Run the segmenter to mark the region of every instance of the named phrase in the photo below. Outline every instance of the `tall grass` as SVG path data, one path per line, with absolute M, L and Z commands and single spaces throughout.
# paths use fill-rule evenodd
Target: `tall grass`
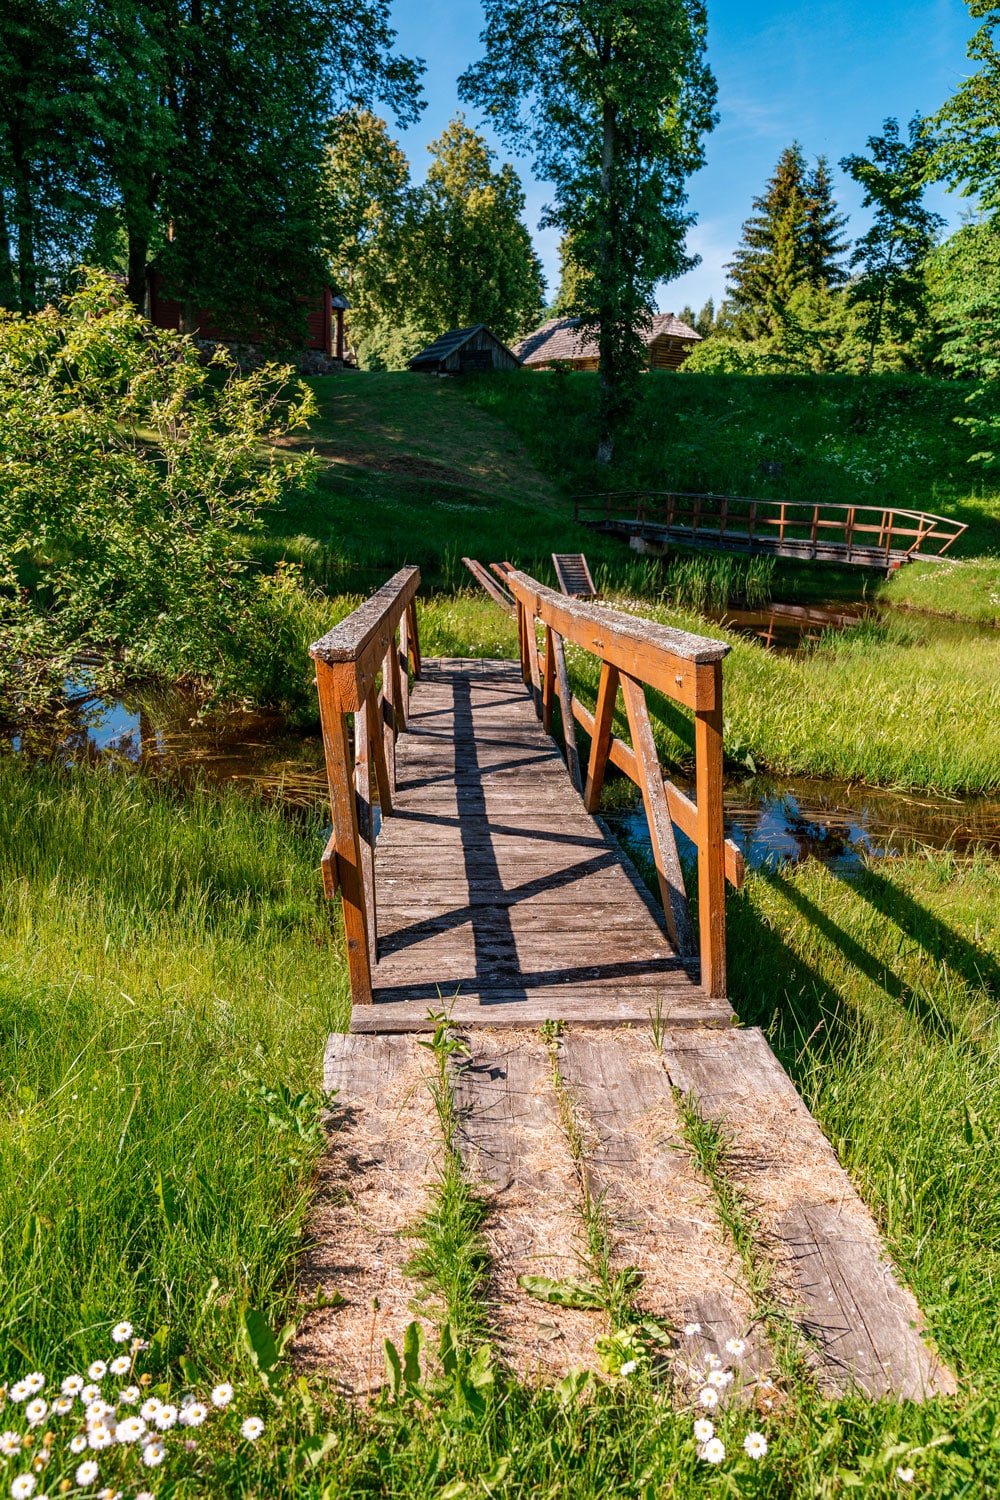
M 323 1036 L 345 1016 L 344 967 L 317 894 L 318 821 L 293 822 L 243 796 L 178 795 L 143 778 L 35 769 L 0 758 L 0 1343 L 8 1373 L 71 1361 L 84 1350 L 89 1328 L 125 1315 L 145 1330 L 168 1329 L 167 1348 L 177 1354 L 193 1343 L 222 1369 L 231 1359 L 242 1303 L 286 1307 L 312 1161 L 321 1143 L 309 1099 L 318 1082 Z

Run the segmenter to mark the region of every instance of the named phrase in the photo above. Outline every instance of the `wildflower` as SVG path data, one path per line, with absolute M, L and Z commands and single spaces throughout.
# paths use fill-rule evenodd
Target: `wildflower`
M 88 1384 L 83 1387 L 80 1392 L 80 1398 L 85 1406 L 100 1398 L 101 1394 L 99 1385 L 93 1384 Z
M 620 1375 L 627 1377 L 634 1373 L 638 1367 L 638 1362 L 635 1360 L 628 1360 L 620 1365 Z
M 100 1422 L 114 1411 L 114 1406 L 99 1398 L 87 1405 L 86 1412 L 86 1419 L 89 1424 Z
M 123 1344 L 127 1342 L 132 1338 L 133 1332 L 133 1325 L 125 1319 L 114 1326 L 111 1332 L 112 1341 L 118 1344 Z
M 727 1352 L 735 1356 L 739 1356 L 743 1354 L 745 1350 L 745 1343 L 742 1339 L 736 1338 L 732 1338 L 726 1341 L 725 1348 Z
M 96 1452 L 111 1446 L 114 1440 L 114 1435 L 109 1427 L 102 1422 L 89 1427 L 87 1439 L 89 1446 Z
M 719 1438 L 712 1438 L 702 1447 L 700 1455 L 704 1461 L 716 1465 L 721 1463 L 725 1458 L 725 1447 Z
M 154 1439 L 144 1447 L 142 1455 L 142 1462 L 147 1467 L 153 1468 L 162 1463 L 166 1454 L 166 1448 L 162 1441 Z
M 705 1364 L 708 1368 L 713 1369 L 721 1367 L 721 1361 L 714 1353 L 706 1353 L 704 1359 Z
M 700 1405 L 710 1410 L 714 1409 L 718 1404 L 719 1399 L 717 1390 L 714 1387 L 706 1386 L 699 1393 L 698 1400 Z
M 67 1377 L 62 1381 L 61 1388 L 64 1395 L 72 1397 L 78 1394 L 82 1391 L 84 1383 L 81 1376 L 75 1374 Z
M 176 1405 L 165 1404 L 161 1406 L 154 1419 L 156 1427 L 161 1431 L 167 1431 L 175 1425 L 178 1415 Z
M 715 1433 L 714 1425 L 708 1418 L 698 1418 L 694 1423 L 693 1431 L 696 1442 L 701 1443 L 705 1443 L 712 1439 Z
M 732 1378 L 730 1372 L 714 1369 L 707 1374 L 707 1384 L 720 1390 L 725 1388 L 730 1382 Z
M 21 1436 L 15 1431 L 6 1431 L 0 1434 L 0 1455 L 6 1457 L 15 1455 L 21 1450 Z
M 686 1325 L 683 1331 L 686 1337 L 694 1337 L 701 1333 L 701 1327 L 700 1323 L 694 1322 Z
M 27 1500 L 33 1493 L 36 1487 L 36 1479 L 32 1474 L 27 1472 L 19 1475 L 13 1480 L 11 1487 L 11 1495 L 14 1500 Z
M 146 1433 L 146 1423 L 140 1416 L 131 1416 L 118 1423 L 115 1428 L 114 1435 L 116 1442 L 123 1443 L 138 1441 Z
M 192 1427 L 200 1426 L 205 1420 L 208 1414 L 208 1409 L 202 1402 L 193 1401 L 185 1405 L 180 1415 L 180 1424 Z
M 52 1405 L 52 1410 L 54 1414 L 61 1415 L 68 1414 L 72 1409 L 74 1404 L 72 1396 L 62 1395 L 53 1400 Z
M 229 1404 L 233 1397 L 234 1393 L 232 1385 L 227 1382 L 224 1382 L 217 1385 L 211 1392 L 211 1400 L 213 1405 L 218 1408 L 225 1408 Z
M 134 1500 L 155 1500 L 155 1497 L 152 1492 L 144 1490 L 137 1493 Z
M 27 1403 L 25 1410 L 25 1418 L 30 1426 L 36 1426 L 43 1421 L 48 1411 L 48 1406 L 44 1399 L 37 1397 Z
M 119 1392 L 119 1401 L 130 1405 L 134 1404 L 140 1399 L 141 1392 L 138 1386 L 129 1386 Z
M 21 1402 L 27 1400 L 32 1393 L 26 1381 L 21 1380 L 16 1382 L 10 1389 L 9 1394 L 11 1400 L 15 1402 Z
M 916 1473 L 912 1467 L 896 1467 L 896 1477 L 903 1483 L 908 1484 L 912 1483 Z
M 744 1439 L 743 1446 L 748 1457 L 755 1460 L 759 1460 L 766 1456 L 768 1449 L 768 1443 L 763 1434 L 756 1432 L 749 1432 Z
M 98 1464 L 92 1460 L 87 1460 L 77 1468 L 75 1475 L 77 1486 L 86 1487 L 92 1484 L 98 1476 L 99 1470 Z
M 151 1397 L 144 1402 L 140 1408 L 140 1416 L 147 1421 L 153 1421 L 163 1406 L 158 1397 Z
M 73 1437 L 70 1442 L 69 1446 L 71 1451 L 74 1455 L 79 1454 L 86 1450 L 88 1445 L 86 1436 L 81 1434 Z
M 256 1441 L 262 1434 L 264 1430 L 264 1423 L 259 1417 L 249 1417 L 242 1422 L 241 1431 L 243 1437 L 250 1441 Z
M 109 1363 L 109 1372 L 117 1376 L 127 1374 L 131 1367 L 131 1361 L 129 1357 L 125 1355 L 121 1355 L 113 1358 Z
M 103 1379 L 107 1371 L 107 1366 L 105 1362 L 100 1360 L 95 1360 L 88 1368 L 87 1374 L 90 1380 L 97 1382 Z
M 32 1394 L 37 1394 L 44 1388 L 46 1381 L 44 1374 L 40 1372 L 34 1372 L 23 1378 L 24 1382 L 30 1390 Z

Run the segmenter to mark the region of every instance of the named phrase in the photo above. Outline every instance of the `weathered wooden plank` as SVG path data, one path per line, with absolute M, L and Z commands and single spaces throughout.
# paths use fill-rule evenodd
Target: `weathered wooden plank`
M 548 1020 L 559 1019 L 569 1023 L 598 1027 L 628 1025 L 648 1027 L 659 997 L 662 1001 L 661 1017 L 673 1027 L 730 1027 L 734 1014 L 724 1002 L 705 1003 L 700 991 L 690 984 L 685 991 L 664 985 L 645 988 L 632 985 L 604 994 L 595 994 L 592 985 L 560 986 L 522 998 L 519 992 L 500 989 L 482 994 L 462 994 L 453 1000 L 446 987 L 424 986 L 430 992 L 415 999 L 386 1001 L 378 997 L 374 1006 L 359 1006 L 352 1009 L 351 1031 L 368 1033 L 425 1032 L 434 1028 L 427 1018 L 428 1010 L 446 1010 L 457 1027 L 536 1028 Z
M 664 1052 L 671 1081 L 695 1098 L 705 1115 L 724 1124 L 732 1139 L 731 1166 L 754 1205 L 771 1250 L 789 1314 L 795 1317 L 814 1348 L 819 1380 L 825 1389 L 838 1394 L 856 1385 L 872 1396 L 893 1394 L 913 1399 L 955 1391 L 954 1377 L 922 1340 L 920 1311 L 911 1293 L 901 1285 L 889 1261 L 874 1222 L 831 1147 L 757 1028 L 691 1039 L 679 1033 L 668 1035 Z

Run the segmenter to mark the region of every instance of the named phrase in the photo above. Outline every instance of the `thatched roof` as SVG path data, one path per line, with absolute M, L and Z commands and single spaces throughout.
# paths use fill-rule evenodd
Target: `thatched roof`
M 514 352 L 524 364 L 528 365 L 558 361 L 569 361 L 577 359 L 596 359 L 599 354 L 597 340 L 593 333 L 578 332 L 579 318 L 555 318 L 548 321 L 514 346 Z M 654 315 L 650 330 L 644 335 L 647 345 L 663 335 L 693 341 L 701 341 L 701 335 L 670 313 Z

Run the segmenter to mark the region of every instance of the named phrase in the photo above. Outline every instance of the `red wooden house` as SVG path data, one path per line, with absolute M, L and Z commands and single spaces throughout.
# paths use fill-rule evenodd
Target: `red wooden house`
M 335 295 L 329 286 L 325 286 L 311 297 L 302 299 L 308 306 L 307 329 L 304 349 L 343 362 L 345 357 L 344 314 L 349 305 L 342 295 Z M 157 328 L 180 330 L 182 306 L 181 302 L 164 294 L 161 275 L 154 270 L 149 275 L 149 319 Z M 217 323 L 209 310 L 199 310 L 196 337 L 206 341 L 224 343 L 249 343 L 266 342 L 261 338 L 255 339 L 244 334 L 238 337 L 222 323 Z

